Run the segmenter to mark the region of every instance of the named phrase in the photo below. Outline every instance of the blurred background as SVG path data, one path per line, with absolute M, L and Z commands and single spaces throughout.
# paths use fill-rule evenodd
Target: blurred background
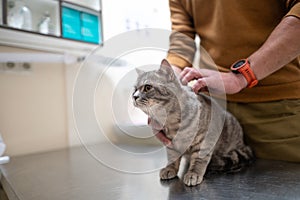
M 155 57 L 138 55 L 138 52 L 125 54 L 110 65 L 109 70 L 105 69 L 105 65 L 115 58 L 100 53 L 102 48 L 119 49 L 116 45 L 109 47 L 110 43 L 121 35 L 130 31 L 140 34 L 148 34 L 151 38 L 151 31 L 144 31 L 145 28 L 155 28 L 170 31 L 168 1 L 154 0 L 150 1 L 130 0 L 125 1 L 117 0 L 90 0 L 86 1 L 78 0 L 1 0 L 0 18 L 0 133 L 6 145 L 5 154 L 11 156 L 22 155 L 64 148 L 80 144 L 76 130 L 75 122 L 88 119 L 77 118 L 74 122 L 73 96 L 75 81 L 82 66 L 90 68 L 88 73 L 102 75 L 96 84 L 96 88 L 93 107 L 95 112 L 95 117 L 100 125 L 104 135 L 96 132 L 87 135 L 85 139 L 88 142 L 104 142 L 108 136 L 112 141 L 123 141 L 130 142 L 134 141 L 134 137 L 122 137 L 122 129 L 133 134 L 143 133 L 142 137 L 149 137 L 150 132 L 146 125 L 147 118 L 132 106 L 129 99 L 135 77 L 133 68 L 144 65 L 144 63 L 159 63 L 166 52 L 162 51 L 154 52 Z M 87 56 L 96 48 L 100 49 L 87 58 L 97 57 L 86 61 Z M 168 42 L 168 37 L 161 38 L 165 46 Z M 156 144 L 154 140 L 145 140 L 146 143 Z M 132 125 L 141 127 L 138 131 Z M 94 128 L 86 126 L 87 131 Z

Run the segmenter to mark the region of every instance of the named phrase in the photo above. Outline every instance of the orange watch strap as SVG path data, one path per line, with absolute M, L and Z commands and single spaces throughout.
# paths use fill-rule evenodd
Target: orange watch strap
M 247 82 L 248 83 L 247 88 L 251 88 L 255 86 L 256 84 L 257 86 L 258 81 L 255 75 L 250 66 L 250 64 L 247 59 L 246 61 L 246 65 L 243 67 L 239 69 L 239 72 L 246 78 Z
M 255 75 L 250 66 L 250 61 L 249 63 L 248 59 L 241 59 L 234 63 L 231 67 L 231 69 L 233 72 L 242 74 L 246 79 L 248 84 L 247 83 L 247 88 L 251 88 L 257 85 L 258 81 Z M 241 64 L 242 63 L 244 64 Z

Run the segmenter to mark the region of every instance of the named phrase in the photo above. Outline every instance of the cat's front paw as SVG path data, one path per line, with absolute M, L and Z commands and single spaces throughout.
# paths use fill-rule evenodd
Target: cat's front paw
M 183 183 L 184 181 L 185 185 L 189 186 L 193 186 L 197 185 L 201 183 L 203 179 L 203 177 L 194 172 L 187 172 L 184 176 Z
M 175 169 L 174 168 L 166 167 L 167 168 L 163 168 L 160 172 L 160 177 L 162 180 L 166 180 L 171 179 L 177 177 L 177 173 Z

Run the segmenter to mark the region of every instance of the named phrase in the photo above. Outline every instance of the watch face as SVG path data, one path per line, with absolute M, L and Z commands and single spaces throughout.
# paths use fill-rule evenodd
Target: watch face
M 232 66 L 232 68 L 237 69 L 243 65 L 244 65 L 246 61 L 245 60 L 241 60 L 237 62 Z

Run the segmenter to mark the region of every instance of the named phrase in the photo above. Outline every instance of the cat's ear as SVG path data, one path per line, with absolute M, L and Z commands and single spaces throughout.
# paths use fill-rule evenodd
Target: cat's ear
M 167 67 L 171 67 L 170 63 L 165 59 L 163 59 L 161 63 L 161 68 L 162 66 Z
M 169 62 L 165 59 L 163 59 L 161 63 L 160 69 L 159 70 L 165 73 L 169 76 L 170 80 L 174 80 L 175 78 L 175 74 L 172 68 L 172 67 Z
M 136 71 L 139 76 L 144 73 L 144 71 L 137 68 L 135 68 Z

